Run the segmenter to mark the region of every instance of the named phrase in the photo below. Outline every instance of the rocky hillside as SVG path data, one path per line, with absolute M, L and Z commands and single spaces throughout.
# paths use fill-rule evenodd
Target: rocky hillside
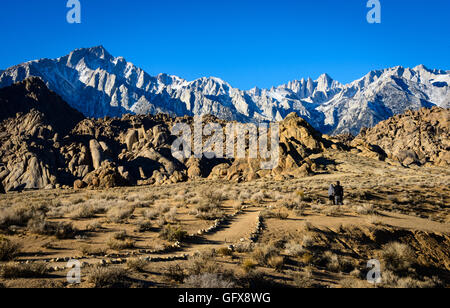
M 331 172 L 335 166 L 320 159 L 320 154 L 326 150 L 347 151 L 381 160 L 385 159 L 386 155 L 380 148 L 384 143 L 377 146 L 372 144 L 370 131 L 366 133 L 367 141 L 360 139 L 352 145 L 345 141 L 324 136 L 314 128 L 305 120 L 293 112 L 280 122 L 279 162 L 277 167 L 269 170 L 263 169 L 261 164 L 264 160 L 259 155 L 255 158 L 237 159 L 228 158 L 214 159 L 200 158 L 178 159 L 172 156 L 171 146 L 177 137 L 171 134 L 172 128 L 176 123 L 184 123 L 190 126 L 193 132 L 194 118 L 186 116 L 177 118 L 162 114 L 156 115 L 125 115 L 120 118 L 106 117 L 99 119 L 87 119 L 70 107 L 54 93 L 47 89 L 40 79 L 31 78 L 0 91 L 0 105 L 2 109 L 0 127 L 0 179 L 7 191 L 14 190 L 62 187 L 89 188 L 104 188 L 127 185 L 147 185 L 175 183 L 200 178 L 222 179 L 226 181 L 240 182 L 263 178 L 279 180 L 295 177 L 302 177 L 317 173 Z M 229 122 L 211 116 L 203 116 L 203 124 L 218 123 L 224 128 Z M 436 134 L 442 134 L 440 126 L 436 124 Z M 448 121 L 446 133 L 448 143 Z M 438 116 L 439 123 L 445 123 Z M 433 115 L 437 111 L 429 111 Z M 248 143 L 246 149 L 248 155 Z
M 418 111 L 409 111 L 404 114 L 395 116 L 385 121 L 370 129 L 364 129 L 354 142 L 364 142 L 376 145 L 383 149 L 389 157 L 406 165 L 425 165 L 450 166 L 450 109 L 444 109 L 435 107 L 431 109 L 422 109 Z
M 0 89 L 0 121 L 10 118 L 16 118 L 17 113 L 28 114 L 33 110 L 38 113 L 45 114 L 45 124 L 49 125 L 63 137 L 73 129 L 84 117 L 81 113 L 72 108 L 55 93 L 49 90 L 42 80 L 37 77 L 32 77 L 6 88 Z
M 316 81 L 310 78 L 297 80 L 269 89 L 254 88 L 247 91 L 241 90 L 218 78 L 212 77 L 188 81 L 179 77 L 165 74 L 153 76 L 121 57 L 114 57 L 102 46 L 78 49 L 65 56 L 55 59 L 43 59 L 24 63 L 11 67 L 0 73 L 0 88 L 8 86 L 32 76 L 41 77 L 49 88 L 54 91 L 73 107 L 88 117 L 102 118 L 106 116 L 119 117 L 127 113 L 144 115 L 149 114 L 166 113 L 173 116 L 213 115 L 224 120 L 246 122 L 271 121 L 280 121 L 293 112 L 304 118 L 316 129 L 324 133 L 332 135 L 346 133 L 359 134 L 361 127 L 372 127 L 381 121 L 410 109 L 418 110 L 423 107 L 439 106 L 446 108 L 450 108 L 450 73 L 446 71 L 429 69 L 422 65 L 412 68 L 394 67 L 370 72 L 365 76 L 346 85 L 340 83 L 326 74 L 321 75 Z
M 65 177 L 64 167 L 65 163 L 59 150 L 60 144 L 75 126 L 85 118 L 82 114 L 72 108 L 53 92 L 48 90 L 45 84 L 38 78 L 30 78 L 6 88 L 0 90 L 0 180 L 4 183 L 7 190 L 29 188 L 43 188 L 58 182 Z

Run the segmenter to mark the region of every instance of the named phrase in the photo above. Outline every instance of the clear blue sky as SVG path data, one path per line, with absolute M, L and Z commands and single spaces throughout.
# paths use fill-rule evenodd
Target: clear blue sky
M 304 77 L 316 78 L 324 72 L 345 83 L 361 77 L 371 70 L 399 65 L 410 67 L 423 64 L 431 68 L 450 69 L 450 0 L 380 0 L 382 7 L 382 25 L 369 25 L 366 20 L 366 0 L 279 0 L 275 1 L 259 0 L 163 0 L 80 0 L 82 7 L 82 25 L 73 25 L 66 23 L 66 0 L 1 0 L 0 5 L 0 27 L 1 31 L 0 68 L 5 68 L 26 61 L 41 58 L 55 58 L 66 54 L 76 48 L 103 45 L 115 56 L 122 56 L 153 75 L 160 73 L 174 74 L 190 80 L 204 76 L 216 76 L 230 82 L 232 86 L 247 89 L 255 86 L 266 88 Z

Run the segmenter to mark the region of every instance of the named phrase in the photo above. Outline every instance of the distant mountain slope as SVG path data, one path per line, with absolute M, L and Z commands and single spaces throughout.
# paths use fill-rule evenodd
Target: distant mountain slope
M 430 70 L 421 65 L 413 69 L 398 67 L 371 72 L 362 78 L 347 85 L 341 84 L 325 74 L 316 79 L 296 80 L 272 89 L 261 89 L 255 88 L 248 91 L 238 90 L 219 78 L 202 78 L 190 82 L 178 77 L 164 74 L 151 76 L 122 57 L 113 57 L 101 45 L 99 47 L 75 50 L 68 55 L 54 60 L 46 59 L 28 62 L 9 68 L 0 75 L 0 87 L 5 87 L 31 76 L 40 76 L 50 89 L 58 94 L 73 107 L 89 117 L 119 116 L 125 113 L 146 114 L 166 113 L 177 116 L 211 114 L 225 120 L 252 121 L 279 121 L 294 111 L 310 122 L 317 129 L 326 134 L 352 133 L 357 135 L 362 127 L 372 127 L 381 121 L 410 109 L 418 109 L 435 105 L 446 108 L 450 107 L 450 75 L 448 71 Z

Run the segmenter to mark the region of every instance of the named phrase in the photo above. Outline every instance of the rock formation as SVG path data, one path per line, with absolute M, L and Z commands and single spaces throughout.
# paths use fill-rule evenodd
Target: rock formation
M 366 130 L 356 139 L 327 137 L 318 132 L 304 119 L 293 113 L 280 122 L 279 158 L 277 167 L 266 171 L 260 163 L 266 160 L 259 155 L 249 159 L 249 144 L 245 145 L 246 159 L 193 157 L 183 159 L 173 157 L 171 147 L 177 137 L 170 134 L 175 123 L 186 123 L 193 131 L 194 118 L 186 116 L 175 118 L 165 115 L 125 115 L 120 118 L 87 119 L 46 88 L 40 79 L 32 78 L 0 90 L 0 180 L 6 191 L 29 189 L 49 189 L 57 187 L 81 189 L 88 188 L 93 189 L 129 185 L 167 184 L 202 178 L 218 179 L 235 182 L 248 181 L 263 178 L 282 180 L 288 177 L 302 177 L 321 172 L 329 172 L 315 158 L 325 151 L 349 151 L 383 161 L 388 156 L 407 164 L 428 162 L 443 166 L 449 163 L 448 110 L 440 109 L 425 110 L 396 117 L 370 130 Z M 223 128 L 230 123 L 212 116 L 203 116 L 203 124 L 216 123 Z
M 357 143 L 364 143 L 374 145 L 380 148 L 392 159 L 400 162 L 405 165 L 433 165 L 446 167 L 450 165 L 450 110 L 436 107 L 430 109 L 422 109 L 418 111 L 409 111 L 404 114 L 393 117 L 386 121 L 380 123 L 372 129 L 363 129 L 361 133 L 354 141 L 354 145 Z

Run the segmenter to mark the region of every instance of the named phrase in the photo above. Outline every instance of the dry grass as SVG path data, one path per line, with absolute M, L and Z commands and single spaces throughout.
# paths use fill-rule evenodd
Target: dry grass
M 214 273 L 203 273 L 205 274 L 191 276 L 185 279 L 183 287 L 195 289 L 224 289 L 235 288 L 236 284 L 231 280 L 223 277 L 222 275 Z
M 83 245 L 80 247 L 80 251 L 83 255 L 84 256 L 105 256 L 107 253 L 107 249 L 105 248 L 91 247 L 93 246 L 87 245 Z
M 46 277 L 48 273 L 48 269 L 46 265 L 42 263 L 21 264 L 17 263 L 8 263 L 1 266 L 0 271 L 0 276 L 6 279 L 29 278 L 41 278 Z
M 134 249 L 135 247 L 135 241 L 134 241 L 130 239 L 120 239 L 110 238 L 108 242 L 107 241 L 107 245 L 110 249 L 118 251 L 128 249 Z
M 129 285 L 128 271 L 120 267 L 97 267 L 92 269 L 88 276 L 88 281 L 94 284 L 94 288 L 118 288 L 130 286 Z
M 188 235 L 186 231 L 182 230 L 181 226 L 179 226 L 165 225 L 159 234 L 160 238 L 167 240 L 171 242 L 182 242 L 187 236 Z
M 408 245 L 396 242 L 388 244 L 384 246 L 380 253 L 380 257 L 384 264 L 387 269 L 394 272 L 403 272 L 409 270 L 415 262 L 415 255 L 411 248 Z
M 148 264 L 148 262 L 143 259 L 139 258 L 134 258 L 132 259 L 128 259 L 126 264 L 127 268 L 133 271 L 138 272 L 143 272 Z
M 242 262 L 241 266 L 245 273 L 248 273 L 254 270 L 258 265 L 258 263 L 252 259 L 246 259 Z
M 10 261 L 15 259 L 20 253 L 20 251 L 21 245 L 18 244 L 6 238 L 4 238 L 0 236 L 0 261 Z

